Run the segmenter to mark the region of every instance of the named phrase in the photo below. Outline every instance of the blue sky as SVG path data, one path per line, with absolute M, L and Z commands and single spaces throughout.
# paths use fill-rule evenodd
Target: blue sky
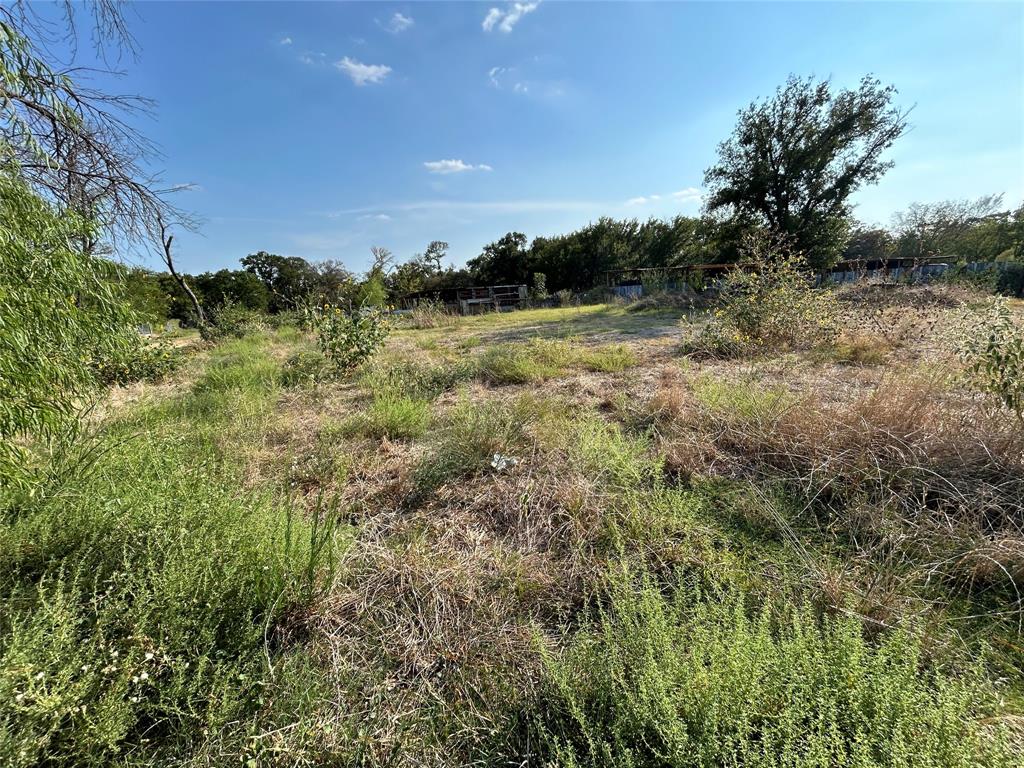
M 568 231 L 602 215 L 640 217 L 698 213 L 703 170 L 714 161 L 716 144 L 730 133 L 738 109 L 770 93 L 791 73 L 829 77 L 839 86 L 853 85 L 867 72 L 897 86 L 900 105 L 913 106 L 912 129 L 890 153 L 897 165 L 879 184 L 856 195 L 859 217 L 881 223 L 912 201 L 970 197 L 1000 191 L 1016 205 L 1024 196 L 1024 4 L 544 3 L 141 3 L 128 15 L 140 52 L 113 88 L 154 97 L 160 106 L 141 128 L 162 148 L 166 182 L 198 184 L 179 201 L 203 218 L 202 233 L 180 236 L 179 265 L 192 272 L 234 266 L 246 253 L 263 250 L 317 260 L 335 257 L 357 271 L 367 267 L 370 245 L 387 246 L 404 261 L 436 238 L 450 242 L 452 262 L 459 265 L 510 229 L 531 237 Z

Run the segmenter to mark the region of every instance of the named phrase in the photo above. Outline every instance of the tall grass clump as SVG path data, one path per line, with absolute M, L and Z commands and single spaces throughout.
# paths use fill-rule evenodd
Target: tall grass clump
M 536 416 L 531 402 L 526 398 L 510 402 L 492 401 L 474 403 L 464 400 L 453 409 L 436 431 L 430 451 L 416 468 L 414 475 L 416 487 L 415 497 L 419 498 L 446 483 L 471 477 L 480 473 L 510 467 L 509 460 L 518 461 L 530 443 L 526 429 Z
M 431 301 L 420 301 L 408 314 L 410 324 L 412 328 L 423 329 L 450 327 L 456 326 L 459 322 L 459 316 L 447 311 L 443 303 Z
M 1001 740 L 982 726 L 981 718 L 995 710 L 994 696 L 975 673 L 935 669 L 926 661 L 919 638 L 910 631 L 892 631 L 876 645 L 864 640 L 859 622 L 845 619 L 817 619 L 811 612 L 797 608 L 749 612 L 740 596 L 698 595 L 682 586 L 669 598 L 649 583 L 635 584 L 627 577 L 615 577 L 609 601 L 592 626 L 583 629 L 564 652 L 549 656 L 537 724 L 552 766 L 943 766 L 1010 765 Z

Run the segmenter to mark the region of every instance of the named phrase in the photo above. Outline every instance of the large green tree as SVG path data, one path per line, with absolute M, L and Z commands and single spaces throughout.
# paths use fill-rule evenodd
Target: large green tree
M 771 98 L 753 103 L 741 112 L 732 136 L 718 146 L 718 162 L 706 171 L 704 181 L 709 193 L 705 205 L 709 212 L 723 211 L 750 223 L 762 225 L 784 238 L 815 267 L 824 267 L 834 262 L 843 249 L 850 210 L 849 198 L 858 188 L 877 182 L 892 165 L 883 155 L 907 129 L 907 112 L 894 105 L 895 87 L 882 85 L 874 77 L 865 77 L 855 89 L 834 89 L 830 82 L 792 76 Z

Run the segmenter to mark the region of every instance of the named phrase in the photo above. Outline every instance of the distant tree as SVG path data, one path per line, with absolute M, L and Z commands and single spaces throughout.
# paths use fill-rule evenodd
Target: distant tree
M 844 249 L 841 255 L 842 260 L 859 262 L 874 261 L 883 261 L 895 255 L 896 241 L 892 234 L 884 228 L 870 226 L 860 222 L 855 222 L 852 226 Z
M 526 283 L 531 272 L 528 262 L 529 252 L 526 248 L 527 237 L 521 232 L 510 232 L 497 241 L 486 245 L 480 255 L 468 261 L 467 265 L 475 280 L 481 284 L 519 284 Z
M 389 249 L 377 246 L 371 247 L 372 263 L 368 274 L 377 275 L 383 278 L 394 266 L 395 257 Z
M 260 251 L 240 259 L 242 266 L 262 281 L 270 293 L 269 310 L 275 312 L 293 308 L 299 300 L 311 294 L 317 285 L 317 273 L 310 264 L 300 257 L 287 257 Z
M 893 164 L 883 159 L 884 152 L 907 130 L 907 112 L 893 106 L 894 86 L 882 86 L 876 78 L 864 77 L 858 88 L 834 91 L 829 82 L 790 77 L 771 99 L 753 103 L 741 112 L 733 136 L 718 146 L 719 161 L 706 171 L 704 180 L 709 192 L 705 208 L 710 212 L 723 211 L 752 223 L 762 224 L 785 237 L 816 268 L 832 263 L 842 250 L 850 195 L 864 185 L 876 183 Z
M 423 262 L 425 267 L 436 274 L 442 272 L 442 262 L 446 255 L 449 247 L 448 242 L 436 240 L 429 243 L 424 253 L 418 259 Z
M 188 298 L 192 306 L 195 319 L 201 328 L 207 324 L 204 310 L 199 300 L 185 276 L 177 272 L 174 262 L 172 249 L 173 243 L 173 235 L 170 231 L 170 226 L 165 220 L 161 211 L 156 211 L 155 216 L 155 225 L 160 243 L 162 247 L 162 259 L 170 274 L 180 289 Z
M 216 306 L 228 301 L 251 310 L 264 312 L 268 311 L 271 297 L 268 289 L 258 277 L 249 271 L 222 269 L 214 273 L 207 272 L 191 278 L 190 281 L 201 295 L 208 306 Z
M 990 260 L 1013 246 L 1012 212 L 1002 210 L 1002 195 L 988 195 L 972 200 L 955 200 L 932 203 L 915 203 L 893 216 L 893 228 L 897 235 L 897 254 L 906 258 L 921 258 L 935 256 L 949 256 L 968 261 Z
M 315 275 L 315 287 L 314 292 L 318 299 L 336 304 L 350 301 L 353 297 L 356 284 L 355 276 L 340 262 L 333 260 L 325 260 L 311 265 Z
M 158 325 L 162 324 L 169 318 L 172 301 L 161 282 L 158 275 L 148 270 L 137 268 L 119 269 L 118 281 L 122 284 L 125 297 L 131 307 L 143 321 Z

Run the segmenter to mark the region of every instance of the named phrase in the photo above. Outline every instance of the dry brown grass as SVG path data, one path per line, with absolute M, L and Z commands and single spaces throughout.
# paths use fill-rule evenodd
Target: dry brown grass
M 1005 610 L 1021 610 L 1019 589 L 1024 584 L 1024 436 L 1014 422 L 967 394 L 953 391 L 933 376 L 889 376 L 874 390 L 835 404 L 814 393 L 791 399 L 765 389 L 710 402 L 706 393 L 668 375 L 650 405 L 672 471 L 680 476 L 717 475 L 749 483 L 758 488 L 781 490 L 796 507 L 786 513 L 769 512 L 765 524 L 785 528 L 797 544 L 810 526 L 870 566 L 880 595 L 885 579 L 917 584 L 941 582 L 977 595 L 993 590 L 1006 597 Z

